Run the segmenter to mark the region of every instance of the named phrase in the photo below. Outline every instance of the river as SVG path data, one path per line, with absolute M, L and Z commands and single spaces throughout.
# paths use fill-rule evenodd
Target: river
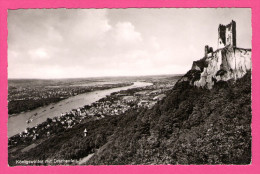
M 35 109 L 34 110 L 18 114 L 9 118 L 8 121 L 8 137 L 10 137 L 23 131 L 28 127 L 33 127 L 43 122 L 48 118 L 52 118 L 56 116 L 60 116 L 62 112 L 63 113 L 71 111 L 72 109 L 76 109 L 83 106 L 92 104 L 93 103 L 106 96 L 111 94 L 111 93 L 129 89 L 133 88 L 149 86 L 153 84 L 152 83 L 142 82 L 134 82 L 134 84 L 129 86 L 108 89 L 95 91 L 82 94 L 76 95 L 56 103 L 50 104 L 46 106 Z M 33 118 L 32 122 L 28 123 L 27 125 L 26 121 L 31 118 Z

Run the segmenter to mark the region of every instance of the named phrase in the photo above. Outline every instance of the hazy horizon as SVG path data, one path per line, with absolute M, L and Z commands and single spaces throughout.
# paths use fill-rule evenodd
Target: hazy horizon
M 127 78 L 142 77 L 159 76 L 181 76 L 185 74 L 156 74 L 154 75 L 140 75 L 124 76 L 126 75 L 118 76 L 104 76 L 88 77 L 77 77 L 65 78 L 67 77 L 59 78 L 9 78 L 8 76 L 8 80 L 57 80 L 74 79 L 91 79 L 108 78 L 121 78 L 125 77 Z
M 251 8 L 186 8 L 130 8 L 128 9 L 30 9 L 8 10 L 8 79 L 60 79 L 83 78 L 141 76 L 172 74 L 184 74 L 192 67 L 192 62 L 203 57 L 205 45 L 212 46 L 215 51 L 217 47 L 218 25 L 223 24 L 225 25 L 235 20 L 237 24 L 237 46 L 243 48 L 251 48 L 252 31 L 251 26 Z

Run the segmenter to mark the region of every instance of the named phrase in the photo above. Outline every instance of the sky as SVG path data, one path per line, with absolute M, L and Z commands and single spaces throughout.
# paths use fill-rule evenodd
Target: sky
M 127 9 L 30 9 L 8 10 L 8 78 L 41 78 L 45 79 L 60 78 L 72 78 L 114 76 L 128 76 L 151 75 L 174 74 L 185 74 L 191 67 L 193 61 L 201 59 L 204 54 L 204 45 L 212 46 L 215 51 L 217 49 L 218 27 L 219 24 L 229 24 L 231 20 L 235 20 L 237 24 L 237 46 L 243 48 L 251 48 L 252 29 L 251 28 L 251 9 L 247 8 L 192 8 L 188 9 L 166 8 L 131 8 Z

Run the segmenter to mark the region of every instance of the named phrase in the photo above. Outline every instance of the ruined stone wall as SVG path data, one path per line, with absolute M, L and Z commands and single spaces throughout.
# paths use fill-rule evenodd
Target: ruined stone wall
M 205 51 L 204 56 L 206 57 L 211 56 L 213 52 L 213 48 L 208 46 L 207 44 L 205 47 Z
M 228 25 L 226 27 L 226 45 L 236 46 L 236 25 L 235 21 L 233 21 Z
M 225 26 L 220 24 L 218 30 L 218 48 L 224 48 L 226 44 L 226 27 Z
M 220 23 L 218 30 L 218 48 L 225 48 L 223 47 L 230 45 L 228 46 L 232 46 L 236 47 L 236 22 L 232 20 L 232 22 L 230 24 L 226 25 L 221 25 Z

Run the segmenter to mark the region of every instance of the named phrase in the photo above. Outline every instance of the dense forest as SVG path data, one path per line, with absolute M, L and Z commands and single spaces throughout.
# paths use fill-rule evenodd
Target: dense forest
M 152 109 L 132 110 L 123 115 L 105 118 L 100 120 L 86 121 L 72 128 L 59 133 L 40 143 L 34 148 L 22 153 L 13 152 L 9 149 L 9 165 L 16 165 L 15 160 L 75 159 L 80 159 L 94 153 L 94 156 L 84 164 L 99 165 L 153 164 L 251 164 L 251 74 L 249 71 L 244 77 L 236 81 L 232 80 L 225 82 L 217 82 L 211 90 L 191 86 L 188 81 L 183 81 L 176 84 L 172 90 L 168 93 L 166 98 L 155 105 Z M 86 127 L 88 131 L 87 137 L 83 137 L 83 132 Z

